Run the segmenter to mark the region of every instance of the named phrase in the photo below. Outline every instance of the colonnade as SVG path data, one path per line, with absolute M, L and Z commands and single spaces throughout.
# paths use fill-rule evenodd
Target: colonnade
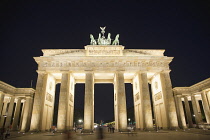
M 151 102 L 149 89 L 148 84 L 150 82 L 152 86 L 152 90 L 155 114 L 156 125 L 161 128 L 166 129 L 174 129 L 178 127 L 178 124 L 174 99 L 170 80 L 169 71 L 158 73 L 149 79 L 147 76 L 147 72 L 140 71 L 135 73 L 133 79 L 130 81 L 133 85 L 134 107 L 135 111 L 136 127 L 137 129 L 148 130 L 153 129 L 153 122 Z M 56 82 L 58 81 L 52 74 L 42 71 L 38 71 L 38 77 L 36 91 L 33 108 L 32 118 L 30 130 L 32 131 L 39 130 L 43 131 L 49 129 L 52 125 L 53 111 L 55 88 Z M 61 71 L 62 74 L 60 82 L 61 83 L 60 92 L 58 113 L 57 126 L 58 131 L 62 131 L 69 130 L 73 128 L 74 97 L 74 87 L 76 83 L 76 80 L 72 73 L 68 71 Z M 124 75 L 125 71 L 116 71 L 112 80 L 111 80 L 114 85 L 114 103 L 115 125 L 115 129 L 122 131 L 127 129 L 127 111 L 126 106 L 125 83 L 125 79 Z M 94 71 L 85 71 L 85 75 L 84 79 L 85 87 L 84 110 L 84 130 L 90 131 L 94 129 L 94 86 L 95 82 Z M 48 100 L 50 96 L 51 100 Z
M 210 78 L 196 84 L 189 87 L 177 87 L 173 89 L 175 96 L 178 119 L 179 119 L 179 127 L 184 129 L 186 128 L 190 128 L 194 127 L 199 128 L 200 126 L 198 125 L 209 124 L 210 124 Z M 195 124 L 193 124 L 193 119 L 195 122 Z
M 30 127 L 31 118 L 33 99 L 33 95 L 35 90 L 31 88 L 16 88 L 8 84 L 1 81 L 0 82 L 0 128 L 10 128 L 10 130 L 14 130 L 15 131 L 17 130 L 23 132 L 28 131 Z

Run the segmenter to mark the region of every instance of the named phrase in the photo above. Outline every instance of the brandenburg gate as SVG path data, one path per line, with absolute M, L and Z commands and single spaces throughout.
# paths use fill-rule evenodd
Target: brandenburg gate
M 94 83 L 113 83 L 114 87 L 114 102 L 115 128 L 120 131 L 121 130 L 127 129 L 127 115 L 125 89 L 125 83 L 131 83 L 133 86 L 133 92 L 136 127 L 137 129 L 146 130 L 153 129 L 153 124 L 151 100 L 149 89 L 151 83 L 153 108 L 156 121 L 159 127 L 170 129 L 174 129 L 178 127 L 177 115 L 170 77 L 170 72 L 169 65 L 173 58 L 171 57 L 164 56 L 164 50 L 144 49 L 125 49 L 125 47 L 119 44 L 119 35 L 116 35 L 115 39 L 111 42 L 111 34 L 109 33 L 106 39 L 104 35 L 105 31 L 105 27 L 101 27 L 101 32 L 99 35 L 98 39 L 94 39 L 93 35 L 90 35 L 91 40 L 90 45 L 85 46 L 84 49 L 42 49 L 43 56 L 35 57 L 34 58 L 38 65 L 38 76 L 36 90 L 34 100 L 30 129 L 31 131 L 38 130 L 44 131 L 52 126 L 52 122 L 54 109 L 55 85 L 61 82 L 59 102 L 57 127 L 58 131 L 72 130 L 73 126 L 74 99 L 75 93 L 75 84 L 80 83 L 85 83 L 84 116 L 84 130 L 92 130 L 94 127 Z

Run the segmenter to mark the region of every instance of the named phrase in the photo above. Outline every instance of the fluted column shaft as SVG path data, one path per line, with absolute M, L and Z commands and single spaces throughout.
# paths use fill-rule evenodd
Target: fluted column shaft
M 153 125 L 152 114 L 151 106 L 150 95 L 148 86 L 148 82 L 147 73 L 139 72 L 141 73 L 138 73 L 139 88 L 140 92 L 141 108 L 143 116 L 142 121 L 143 119 L 143 129 L 153 129 Z
M 190 129 L 191 128 L 193 127 L 192 117 L 189 105 L 188 98 L 186 97 L 184 97 L 184 101 L 186 113 L 188 124 Z
M 28 120 L 30 109 L 30 97 L 26 97 L 25 106 L 24 105 L 23 115 L 21 128 L 21 132 L 25 132 L 27 127 Z
M 94 79 L 93 74 L 92 72 L 88 72 L 86 73 L 85 84 L 85 98 L 84 105 L 85 103 L 84 108 L 84 129 L 87 130 L 92 130 L 94 127 Z
M 6 121 L 5 126 L 5 128 L 8 128 L 11 124 L 11 122 L 13 110 L 15 97 L 11 97 L 8 110 Z
M 8 102 L 4 102 L 2 113 L 2 114 L 0 122 L 0 128 L 3 128 L 3 126 L 5 122 L 4 120 L 7 118 L 3 117 L 3 115 L 7 115 L 6 109 L 7 109 Z
M 12 130 L 18 130 L 18 123 L 20 115 L 21 102 L 21 98 L 17 98 L 16 107 L 14 115 L 14 118 L 12 126 Z
M 0 116 L 4 115 L 2 113 L 2 111 L 3 103 L 5 94 L 4 93 L 0 91 Z
M 181 124 L 183 126 L 180 126 L 184 129 L 187 128 L 186 123 L 184 111 L 182 102 L 181 97 L 177 97 L 178 109 L 179 109 Z
M 197 105 L 196 102 L 195 95 L 191 95 L 191 98 L 193 110 L 195 116 L 196 126 L 197 128 L 198 126 L 198 124 L 201 123 L 201 119 L 198 113 Z
M 124 73 L 122 71 L 118 71 L 117 73 L 116 71 L 115 77 L 116 82 L 114 86 L 116 86 L 116 88 L 117 104 L 118 116 L 117 114 L 118 118 L 118 129 L 120 130 L 127 129 L 127 117 L 126 100 L 125 90 L 124 77 Z
M 168 115 L 169 128 L 172 129 L 176 129 L 178 126 L 177 114 L 176 111 L 174 98 L 172 90 L 172 86 L 169 73 L 168 71 L 164 71 L 166 72 L 161 72 L 160 74 L 160 78 L 161 82 L 163 95 L 166 97 L 163 99 L 167 100 L 165 102 L 166 112 Z
M 45 98 L 46 87 L 47 81 L 47 74 L 44 72 L 38 72 L 38 76 L 36 88 L 36 92 L 35 92 L 33 108 L 31 122 L 30 130 L 32 131 L 36 131 L 42 129 L 40 128 L 41 124 L 42 116 L 41 118 L 43 111 L 42 113 L 43 109 L 44 105 L 43 105 Z
M 58 118 L 57 125 L 58 131 L 64 131 L 66 130 L 67 120 L 67 109 L 68 101 L 67 103 L 68 99 L 67 96 L 69 93 L 69 83 L 70 77 L 68 72 L 63 72 L 62 75 L 60 90 L 59 104 L 58 113 Z
M 201 94 L 203 105 L 203 107 L 206 119 L 207 123 L 210 123 L 210 111 L 209 106 L 206 95 L 205 91 L 204 90 Z

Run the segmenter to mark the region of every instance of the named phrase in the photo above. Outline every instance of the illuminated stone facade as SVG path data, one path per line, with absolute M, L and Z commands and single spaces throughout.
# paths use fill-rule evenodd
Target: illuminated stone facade
M 136 126 L 137 129 L 146 130 L 153 129 L 153 122 L 149 88 L 149 84 L 151 84 L 155 114 L 155 118 L 158 126 L 166 129 L 170 128 L 173 129 L 178 127 L 177 115 L 175 105 L 169 73 L 170 72 L 169 65 L 173 58 L 171 57 L 164 56 L 164 50 L 134 49 L 124 49 L 124 46 L 118 45 L 88 45 L 81 49 L 46 49 L 42 50 L 43 56 L 34 58 L 38 65 L 38 77 L 34 103 L 30 130 L 46 130 L 50 128 L 52 124 L 55 92 L 55 86 L 57 83 L 61 83 L 59 107 L 58 112 L 58 122 L 57 127 L 59 132 L 73 128 L 74 93 L 75 95 L 74 88 L 76 83 L 85 83 L 85 95 L 84 118 L 84 130 L 92 130 L 94 121 L 94 83 L 114 83 L 114 99 L 115 129 L 120 130 L 127 129 L 127 115 L 125 91 L 125 83 L 129 83 L 133 84 L 133 91 Z
M 176 103 L 177 113 L 179 121 L 179 127 L 184 129 L 185 128 L 189 127 L 190 128 L 195 127 L 200 128 L 204 126 L 205 125 L 210 124 L 210 78 L 207 79 L 202 81 L 189 87 L 177 87 L 173 89 Z M 194 127 L 193 122 L 193 117 L 196 123 Z M 186 115 L 184 114 L 184 110 L 185 108 Z M 191 104 L 191 107 L 190 106 L 189 104 Z M 192 106 L 192 109 L 189 108 L 191 108 Z M 205 115 L 205 120 L 204 118 Z M 184 107 L 183 105 L 184 103 Z M 193 114 L 192 112 L 193 110 Z M 203 115 L 202 113 L 203 111 Z
M 0 128 L 9 128 L 12 130 L 19 130 L 22 132 L 28 131 L 30 127 L 31 118 L 32 112 L 33 98 L 35 90 L 31 88 L 16 88 L 4 82 L 0 81 Z
M 64 131 L 73 129 L 74 103 L 75 89 L 75 84 L 80 83 L 85 83 L 84 122 L 84 131 L 89 132 L 94 129 L 94 84 L 99 83 L 112 83 L 114 86 L 114 106 L 115 130 L 123 131 L 127 129 L 127 116 L 125 83 L 131 83 L 133 86 L 133 92 L 135 123 L 136 129 L 143 130 L 152 130 L 155 124 L 157 129 L 172 129 L 193 127 L 193 123 L 192 118 L 195 117 L 196 127 L 203 123 L 199 101 L 202 101 L 202 105 L 205 113 L 205 117 L 208 124 L 210 123 L 210 78 L 190 87 L 179 87 L 172 89 L 169 65 L 174 57 L 163 56 L 165 50 L 145 49 L 124 49 L 124 46 L 119 45 L 119 34 L 117 34 L 113 42 L 109 32 L 106 40 L 104 35 L 106 27 L 101 27 L 101 33 L 99 33 L 99 37 L 96 41 L 91 33 L 91 45 L 84 46 L 84 49 L 42 49 L 43 56 L 34 58 L 38 65 L 38 76 L 36 86 L 36 91 L 30 88 L 15 88 L 1 81 L 0 82 L 0 127 L 12 125 L 13 130 L 30 131 L 42 131 L 49 130 L 52 126 L 54 110 L 55 94 L 55 88 L 57 83 L 61 83 L 59 98 L 59 104 L 57 122 L 57 127 L 58 131 Z M 194 115 L 192 116 L 189 100 L 191 100 Z M 33 97 L 34 91 L 36 96 Z M 16 103 L 14 111 L 14 103 Z M 184 109 L 183 107 L 184 100 Z

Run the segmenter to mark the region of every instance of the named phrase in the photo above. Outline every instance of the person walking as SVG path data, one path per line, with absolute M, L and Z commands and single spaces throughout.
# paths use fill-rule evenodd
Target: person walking
M 6 129 L 5 139 L 7 140 L 7 139 L 10 135 L 10 131 L 9 126 L 7 130 Z

